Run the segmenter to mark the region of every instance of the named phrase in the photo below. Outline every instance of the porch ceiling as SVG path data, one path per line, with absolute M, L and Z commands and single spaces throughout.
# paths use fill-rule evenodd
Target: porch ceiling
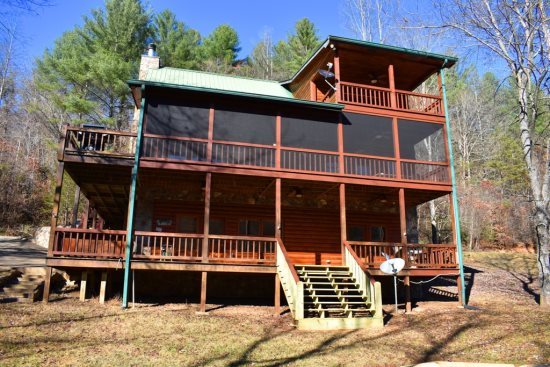
M 125 222 L 128 204 L 129 191 L 131 172 L 131 167 L 108 165 L 73 163 L 66 163 L 65 168 L 66 171 L 80 188 L 82 192 L 90 202 L 90 206 L 96 209 L 100 216 L 105 220 L 108 227 L 115 229 L 122 228 Z

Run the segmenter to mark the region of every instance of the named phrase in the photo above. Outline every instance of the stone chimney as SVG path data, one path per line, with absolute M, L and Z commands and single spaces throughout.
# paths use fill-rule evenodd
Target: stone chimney
M 154 43 L 150 43 L 147 48 L 147 52 L 141 56 L 141 59 L 139 71 L 139 79 L 144 80 L 149 69 L 160 69 L 160 59 L 157 55 L 156 50 L 156 46 Z

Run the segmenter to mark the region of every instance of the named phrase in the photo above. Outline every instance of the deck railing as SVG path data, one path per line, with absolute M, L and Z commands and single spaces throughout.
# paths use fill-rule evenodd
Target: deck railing
M 268 265 L 275 264 L 276 260 L 276 238 L 240 236 L 209 235 L 208 242 L 208 260 L 218 262 L 243 263 L 249 263 L 264 264 Z
M 134 253 L 133 257 L 137 259 L 151 259 L 174 260 L 185 260 L 200 261 L 202 258 L 202 249 L 203 235 L 199 234 L 168 233 L 158 232 L 148 232 L 136 231 L 134 235 Z
M 401 175 L 403 179 L 420 181 L 443 182 L 449 182 L 449 168 L 446 163 L 432 162 L 401 161 Z
M 456 254 L 456 247 L 451 244 L 406 244 L 394 243 L 364 242 L 348 241 L 349 245 L 362 261 L 366 268 L 378 268 L 382 262 L 386 260 L 386 255 L 393 259 L 397 257 L 405 259 L 405 269 L 424 268 L 434 269 L 449 268 L 456 268 L 458 264 Z
M 126 231 L 85 229 L 71 228 L 56 228 L 55 233 L 52 254 L 56 256 L 91 257 L 102 258 L 123 258 L 125 253 L 126 239 Z
M 392 101 L 392 90 L 389 88 L 384 88 L 375 86 L 351 83 L 342 81 L 339 83 L 340 93 L 340 98 L 339 102 L 362 106 L 398 110 L 432 115 L 443 116 L 442 99 L 440 96 L 418 93 L 400 90 L 394 90 L 395 102 Z
M 288 172 L 317 173 L 393 180 L 398 179 L 439 183 L 450 183 L 447 162 L 429 162 L 373 156 L 359 154 L 300 148 L 220 141 L 183 137 L 175 137 L 146 134 L 143 136 L 141 157 L 145 161 L 155 161 L 201 163 L 212 165 L 220 165 L 250 167 Z M 134 158 L 135 134 L 115 131 L 79 128 L 69 127 L 64 144 L 65 153 L 72 154 Z
M 124 157 L 125 158 L 133 158 L 134 154 L 136 134 L 127 132 L 103 129 L 97 129 L 73 127 L 67 127 L 64 143 L 64 152 L 71 154 L 103 155 Z

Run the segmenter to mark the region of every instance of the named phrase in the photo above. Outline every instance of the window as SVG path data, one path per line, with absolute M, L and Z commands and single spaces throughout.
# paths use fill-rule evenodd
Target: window
M 218 235 L 223 235 L 225 232 L 225 224 L 223 219 L 210 219 L 209 226 L 209 234 Z
M 356 227 L 349 227 L 348 230 L 348 238 L 346 238 L 350 241 L 365 241 L 365 231 L 363 227 L 359 227 L 355 226 Z
M 371 227 L 371 241 L 374 242 L 385 242 L 385 231 L 384 227 L 376 226 L 375 227 Z
M 260 222 L 256 220 L 240 220 L 239 225 L 239 235 L 252 236 L 258 236 L 260 233 Z
M 344 152 L 349 153 L 363 154 L 376 156 L 391 157 L 395 157 L 394 149 L 392 123 L 392 119 L 387 117 L 374 116 L 368 115 L 349 113 L 343 113 L 343 126 Z
M 446 161 L 445 144 L 443 137 L 443 124 L 430 123 L 410 120 L 398 120 L 400 152 L 401 158 L 415 160 L 441 162 Z
M 195 217 L 189 216 L 182 216 L 178 218 L 178 232 L 181 233 L 197 233 L 197 221 Z
M 239 235 L 246 236 L 258 236 L 275 237 L 275 225 L 274 221 L 270 220 L 255 220 L 243 219 L 239 221 Z

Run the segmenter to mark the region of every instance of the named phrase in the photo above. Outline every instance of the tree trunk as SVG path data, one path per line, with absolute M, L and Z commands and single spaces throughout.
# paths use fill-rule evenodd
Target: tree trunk
M 538 244 L 537 262 L 539 273 L 539 278 L 541 286 L 540 297 L 540 306 L 550 307 L 550 230 L 549 232 L 550 225 L 549 216 L 545 213 L 544 202 L 541 209 L 538 204 L 536 210 L 537 211 L 536 218 L 536 232 Z

